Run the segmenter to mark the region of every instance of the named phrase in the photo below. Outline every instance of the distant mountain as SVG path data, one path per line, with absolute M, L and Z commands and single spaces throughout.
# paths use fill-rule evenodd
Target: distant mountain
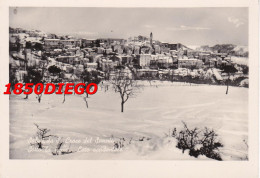
M 195 49 L 195 50 L 199 51 L 212 52 L 214 51 L 211 49 L 212 48 L 207 45 L 202 45 L 204 46 L 201 46 Z
M 195 49 L 200 48 L 200 46 L 198 45 L 188 45 L 187 47 L 193 50 L 197 50 Z
M 245 55 L 243 56 L 248 57 L 248 46 L 237 46 L 232 50 L 238 55 L 243 55 L 241 56 Z
M 222 53 L 230 53 L 236 46 L 237 45 L 229 44 L 219 44 L 215 45 L 212 47 L 211 48 L 213 52 Z
M 207 45 L 197 47 L 195 50 L 200 51 L 208 52 L 221 53 L 226 53 L 230 55 L 245 57 L 248 57 L 248 47 L 246 46 L 241 46 L 230 44 L 218 44 L 211 47 Z

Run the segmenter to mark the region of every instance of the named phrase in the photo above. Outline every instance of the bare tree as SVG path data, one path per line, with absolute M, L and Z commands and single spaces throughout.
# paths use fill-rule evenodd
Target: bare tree
M 119 92 L 121 97 L 121 112 L 124 112 L 124 105 L 127 101 L 129 98 L 129 97 L 133 96 L 134 92 L 134 88 L 136 87 L 136 83 L 135 80 L 134 80 L 121 70 L 119 70 L 116 74 L 114 78 L 111 81 L 115 90 L 115 92 Z
M 227 89 L 226 90 L 226 94 L 228 94 L 229 84 L 231 80 L 230 81 L 230 76 L 235 74 L 238 70 L 232 65 L 227 65 L 223 67 L 221 68 L 223 68 L 223 72 L 227 73 L 228 75 L 228 79 L 226 81 Z
M 50 135 L 47 134 L 50 132 L 50 129 L 44 128 L 40 128 L 39 125 L 34 123 L 34 124 L 37 128 L 37 134 L 36 132 L 37 138 L 35 141 L 35 143 L 31 143 L 32 146 L 36 146 L 36 148 L 43 149 L 43 144 L 45 140 L 47 140 L 51 137 L 58 137 L 55 135 L 48 134 Z
M 62 87 L 63 95 L 63 102 L 61 103 L 65 103 L 66 98 L 65 89 L 66 91 L 66 86 L 63 85 Z
M 39 104 L 41 101 L 42 93 L 38 95 L 38 99 L 37 97 Z
M 39 94 L 38 93 L 36 98 L 38 100 L 39 103 L 41 102 L 42 93 Z M 37 88 L 37 90 L 39 92 L 39 87 Z M 43 91 L 44 91 L 44 86 L 43 86 Z M 28 96 L 28 95 L 27 95 Z M 28 98 L 28 97 L 27 98 Z
M 65 103 L 65 97 L 66 99 L 65 95 L 66 96 L 64 91 L 63 103 Z
M 23 99 L 28 99 L 28 96 L 30 95 L 26 94 L 26 97 Z
M 86 92 L 86 97 L 83 98 L 86 104 L 87 109 L 88 107 L 88 101 L 87 100 L 88 96 Z

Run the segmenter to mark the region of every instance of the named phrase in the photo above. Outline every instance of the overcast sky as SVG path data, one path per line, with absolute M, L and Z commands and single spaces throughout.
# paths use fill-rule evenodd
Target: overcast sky
M 35 29 L 60 34 L 78 34 L 87 38 L 110 37 L 122 38 L 126 39 L 131 36 L 144 35 L 149 36 L 150 32 L 153 32 L 154 39 L 165 42 L 182 43 L 186 45 L 209 45 L 229 43 L 240 45 L 248 45 L 248 8 L 84 8 L 24 8 L 19 7 L 16 11 L 10 7 L 10 27 L 19 27 L 27 29 Z

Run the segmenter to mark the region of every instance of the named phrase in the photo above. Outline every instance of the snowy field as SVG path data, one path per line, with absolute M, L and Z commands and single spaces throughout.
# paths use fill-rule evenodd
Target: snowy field
M 89 96 L 88 101 L 89 108 L 86 107 L 83 95 L 70 95 L 66 96 L 66 100 L 63 104 L 63 95 L 43 95 L 40 104 L 36 98 L 36 95 L 30 95 L 28 100 L 24 99 L 25 95 L 10 95 L 10 158 L 13 159 L 159 159 L 184 160 L 209 159 L 203 156 L 197 158 L 189 156 L 187 152 L 183 154 L 181 150 L 177 149 L 175 140 L 165 136 L 175 127 L 179 129 L 183 127 L 182 121 L 186 122 L 189 128 L 197 127 L 202 129 L 207 126 L 216 130 L 224 147 L 220 149 L 220 153 L 223 160 L 243 160 L 247 159 L 248 121 L 248 88 L 230 87 L 228 96 L 225 94 L 226 86 L 195 85 L 165 82 L 152 82 L 152 86 L 147 82 L 144 86 L 140 88 L 134 97 L 129 99 L 125 105 L 125 109 L 124 113 L 120 113 L 120 97 L 119 93 L 115 93 L 110 85 L 108 92 L 100 88 L 96 94 Z M 40 128 L 47 128 L 51 130 L 50 134 L 56 135 L 64 141 L 63 149 L 69 149 L 73 153 L 62 155 L 51 155 L 56 146 L 54 138 L 54 143 L 45 143 L 50 147 L 44 151 L 40 150 L 31 150 L 30 139 L 36 135 L 37 128 L 34 123 L 38 124 Z M 125 139 L 123 148 L 117 151 L 113 151 L 115 141 L 119 141 Z

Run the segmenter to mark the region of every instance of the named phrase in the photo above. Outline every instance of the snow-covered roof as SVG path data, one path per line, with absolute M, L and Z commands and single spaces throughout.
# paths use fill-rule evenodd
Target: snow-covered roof
M 188 58 L 184 59 L 177 59 L 180 61 L 198 61 L 198 59 L 192 58 Z

